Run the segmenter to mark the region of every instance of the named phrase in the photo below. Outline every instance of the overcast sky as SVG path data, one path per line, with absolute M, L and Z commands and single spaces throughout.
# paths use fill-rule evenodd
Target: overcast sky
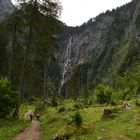
M 62 9 L 63 7 L 62 13 L 60 19 L 65 23 L 70 26 L 75 26 L 80 25 L 85 22 L 101 13 L 101 12 L 105 12 L 106 10 L 110 10 L 117 7 L 127 3 L 133 0 L 59 0 L 62 4 Z M 16 0 L 12 0 L 13 2 Z

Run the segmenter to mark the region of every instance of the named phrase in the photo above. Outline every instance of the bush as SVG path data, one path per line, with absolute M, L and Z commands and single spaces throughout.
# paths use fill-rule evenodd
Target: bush
M 17 109 L 17 108 L 19 105 L 18 93 L 17 93 L 11 85 L 11 84 L 8 80 L 1 77 L 0 80 L 0 118 L 4 118 L 10 115 L 11 114 L 13 115 Z
M 34 96 L 31 96 L 28 100 L 31 104 L 36 102 L 37 100 L 38 99 Z
M 73 120 L 77 127 L 80 127 L 82 125 L 83 121 L 83 119 L 79 111 L 78 112 L 77 111 L 73 117 Z
M 139 107 L 140 107 L 140 101 L 138 99 L 135 101 L 135 105 Z
M 58 112 L 61 113 L 59 112 L 64 112 L 66 110 L 64 106 L 63 106 L 59 108 Z
M 45 110 L 45 103 L 43 101 L 39 100 L 37 101 L 35 107 L 36 105 L 35 112 L 36 113 L 37 112 L 41 112 Z
M 80 107 L 81 106 L 77 103 L 75 103 L 74 106 L 74 108 L 79 109 Z
M 61 118 L 57 115 L 54 115 L 54 116 L 47 120 L 48 125 L 49 124 L 54 123 L 60 119 Z
M 58 105 L 57 100 L 55 96 L 53 96 L 51 103 L 52 108 L 53 107 L 57 107 Z
M 118 94 L 116 93 L 118 92 L 114 92 L 112 95 L 110 104 L 113 106 L 116 106 L 118 103 L 120 99 Z
M 77 109 L 84 108 L 85 105 L 83 100 L 79 100 L 75 102 L 74 107 L 75 108 Z
M 98 85 L 96 88 L 96 89 L 97 102 L 100 104 L 108 103 L 108 105 L 111 101 L 111 97 L 113 92 L 113 89 L 112 88 L 108 86 Z

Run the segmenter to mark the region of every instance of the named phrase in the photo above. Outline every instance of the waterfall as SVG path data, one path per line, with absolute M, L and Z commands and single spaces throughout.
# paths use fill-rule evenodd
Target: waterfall
M 62 79 L 60 84 L 59 93 L 60 93 L 63 86 L 65 82 L 66 75 L 68 71 L 71 61 L 71 55 L 72 41 L 72 36 L 69 40 L 65 53 L 64 59 L 64 63 L 63 70 Z

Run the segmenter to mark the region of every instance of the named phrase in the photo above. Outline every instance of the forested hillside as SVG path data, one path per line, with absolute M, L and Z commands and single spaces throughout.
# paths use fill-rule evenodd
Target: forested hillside
M 65 26 L 60 34 L 60 40 L 61 44 L 60 53 L 59 59 L 64 71 L 63 73 L 61 85 L 63 94 L 70 96 L 84 96 L 88 94 L 91 95 L 94 88 L 97 84 L 103 84 L 107 86 L 114 86 L 113 84 L 117 77 L 123 77 L 127 71 L 131 72 L 131 69 L 134 68 L 137 63 L 139 64 L 140 56 L 140 0 L 133 0 L 133 1 L 125 5 L 111 11 L 107 11 L 94 18 L 92 18 L 86 23 L 81 26 L 77 27 L 69 27 Z
M 58 18 L 61 12 L 61 7 L 56 3 L 49 1 L 45 2 L 45 1 L 41 4 L 37 1 L 31 1 L 27 2 L 19 1 L 19 5 L 15 8 L 10 1 L 1 1 L 1 12 L 5 18 L 4 20 L 1 20 L 0 27 L 0 66 L 1 64 L 0 74 L 4 77 L 11 81 L 15 88 L 19 91 L 21 98 L 35 96 L 48 96 L 45 94 L 53 94 L 49 91 L 57 92 L 55 88 L 58 88 L 60 74 L 58 69 L 58 65 L 55 58 L 56 51 L 58 47 L 57 39 L 55 34 L 57 33 L 59 28 L 60 28 L 61 22 L 58 21 Z M 47 8 L 46 3 L 50 3 Z M 47 89 L 46 87 L 47 84 Z
M 125 72 L 134 67 L 136 63 L 139 63 L 140 53 L 140 2 L 137 0 L 133 0 L 133 1 L 123 6 L 101 14 L 95 18 L 91 18 L 88 22 L 78 27 L 69 27 L 55 19 L 47 16 L 47 17 L 35 11 L 33 3 L 28 5 L 21 5 L 26 8 L 16 9 L 12 14 L 13 8 L 9 0 L 8 5 L 2 1 L 3 6 L 0 7 L 6 7 L 2 12 L 7 13 L 7 8 L 9 9 L 9 15 L 12 13 L 9 19 L 2 20 L 1 25 L 0 39 L 1 53 L 0 57 L 1 69 L 0 68 L 1 75 L 8 78 L 20 93 L 22 97 L 37 96 L 69 95 L 69 97 L 91 95 L 97 84 L 112 85 L 117 76 L 123 76 Z M 57 17 L 59 13 L 53 13 Z M 28 7 L 33 8 L 29 11 Z M 50 20 L 45 20 L 46 17 Z
M 0 0 L 0 140 L 11 140 L 14 138 L 17 140 L 23 140 L 27 139 L 32 140 L 51 140 L 107 140 L 139 140 L 140 138 L 140 58 L 140 0 L 134 0 L 126 4 L 111 11 L 107 11 L 88 21 L 80 26 L 74 27 L 70 27 L 59 20 L 62 10 L 62 6 L 58 0 L 18 0 L 18 4 L 13 6 L 10 0 Z

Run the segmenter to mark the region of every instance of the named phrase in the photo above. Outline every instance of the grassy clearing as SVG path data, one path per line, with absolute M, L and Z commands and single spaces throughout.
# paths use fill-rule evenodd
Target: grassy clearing
M 80 109 L 79 110 L 83 118 L 83 122 L 82 127 L 78 128 L 73 124 L 75 123 L 71 123 L 72 116 L 74 115 L 76 111 L 72 105 L 73 105 L 73 103 L 69 103 L 65 105 L 65 110 L 62 112 L 58 112 L 60 106 L 56 108 L 48 108 L 46 112 L 42 115 L 41 120 L 41 124 L 43 135 L 43 140 L 49 140 L 54 136 L 58 135 L 59 136 L 69 136 L 69 140 L 139 140 L 140 138 L 140 107 L 135 106 L 133 101 L 130 102 L 131 106 L 131 109 L 129 110 L 122 108 L 122 105 L 113 107 L 115 106 L 101 106 L 91 107 Z M 102 119 L 103 111 L 103 110 L 108 108 L 118 108 L 118 109 L 117 113 L 113 114 L 114 117 L 106 120 Z

